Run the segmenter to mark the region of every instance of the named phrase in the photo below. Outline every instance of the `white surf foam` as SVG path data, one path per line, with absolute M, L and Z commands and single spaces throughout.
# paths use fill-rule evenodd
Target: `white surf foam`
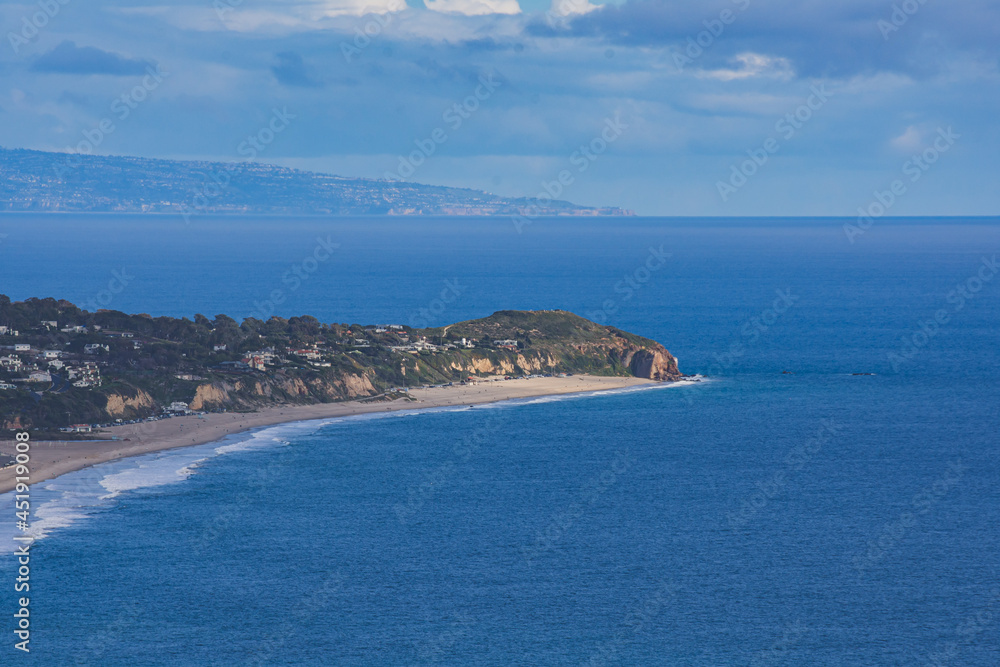
M 511 399 L 510 403 L 516 403 L 524 405 L 547 403 L 607 396 L 673 389 L 703 384 L 711 382 L 699 376 L 693 376 L 688 380 L 680 380 L 675 382 L 646 384 L 618 388 L 587 391 L 576 393 L 552 395 L 520 399 Z
M 189 479 L 205 461 L 218 457 L 236 453 L 288 446 L 295 437 L 317 432 L 324 427 L 352 422 L 392 418 L 406 418 L 428 414 L 516 408 L 521 405 L 583 399 L 617 394 L 674 388 L 709 382 L 697 376 L 691 380 L 531 398 L 505 400 L 491 403 L 393 411 L 285 423 L 229 436 L 215 443 L 153 453 L 98 465 L 68 474 L 32 487 L 30 531 L 26 533 L 16 530 L 14 512 L 14 492 L 0 494 L 0 553 L 12 553 L 16 545 L 12 538 L 16 536 L 31 536 L 38 540 L 44 539 L 56 530 L 70 527 L 75 523 L 92 516 L 99 510 L 111 506 L 121 494 L 170 485 Z
M 0 512 L 9 512 L 10 520 L 0 514 L 0 552 L 12 552 L 16 543 L 11 539 L 15 536 L 29 536 L 37 540 L 45 539 L 55 530 L 68 527 L 95 514 L 98 510 L 112 505 L 117 497 L 126 492 L 144 490 L 182 482 L 197 473 L 198 467 L 207 460 L 232 453 L 288 445 L 287 430 L 303 432 L 317 429 L 323 422 L 314 421 L 277 426 L 227 437 L 220 446 L 219 442 L 175 450 L 168 450 L 97 465 L 87 469 L 70 473 L 32 487 L 30 497 L 32 507 L 28 532 L 17 531 L 14 522 L 14 492 L 0 495 Z

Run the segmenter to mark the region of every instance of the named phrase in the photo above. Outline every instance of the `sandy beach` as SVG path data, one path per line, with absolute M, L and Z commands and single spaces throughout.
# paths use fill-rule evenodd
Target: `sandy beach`
M 157 451 L 209 443 L 231 434 L 280 423 L 397 410 L 407 410 L 488 403 L 512 399 L 616 389 L 655 383 L 646 379 L 578 375 L 564 378 L 552 377 L 483 382 L 477 384 L 410 390 L 410 400 L 362 402 L 358 401 L 300 406 L 271 407 L 252 413 L 226 413 L 186 416 L 103 429 L 94 435 L 109 439 L 102 441 L 31 441 L 30 482 L 34 484 L 100 463 Z M 8 492 L 15 487 L 15 472 L 13 466 L 0 470 L 0 493 Z M 14 454 L 14 441 L 0 441 L 0 454 Z

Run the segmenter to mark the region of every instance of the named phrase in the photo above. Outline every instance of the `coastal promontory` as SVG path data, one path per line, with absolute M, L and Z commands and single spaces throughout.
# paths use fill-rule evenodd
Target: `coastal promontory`
M 228 316 L 177 318 L 103 310 L 87 312 L 64 300 L 30 299 L 16 303 L 0 295 L 0 412 L 3 428 L 74 429 L 86 432 L 88 425 L 145 419 L 163 414 L 196 411 L 252 411 L 271 406 L 326 403 L 357 399 L 385 400 L 404 396 L 408 388 L 543 376 L 582 374 L 670 381 L 682 378 L 675 358 L 657 342 L 562 311 L 499 311 L 488 317 L 437 328 L 419 329 L 399 324 L 322 323 L 312 316 L 236 321 Z

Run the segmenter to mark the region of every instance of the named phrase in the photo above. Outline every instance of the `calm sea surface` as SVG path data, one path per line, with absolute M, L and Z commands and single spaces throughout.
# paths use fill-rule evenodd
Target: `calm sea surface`
M 991 262 L 1000 249 L 997 220 L 879 221 L 850 244 L 840 220 L 538 220 L 518 234 L 510 220 L 265 219 L 54 217 L 0 216 L 0 291 L 16 299 L 49 296 L 131 312 L 185 316 L 315 315 L 323 321 L 438 325 L 509 309 L 565 309 L 659 340 L 679 358 L 682 370 L 711 378 L 696 385 L 274 427 L 213 444 L 110 464 L 66 476 L 33 489 L 34 523 L 46 536 L 34 546 L 31 565 L 32 662 L 41 665 L 938 665 L 1000 665 L 1000 344 L 1000 278 Z M 14 657 L 15 561 L 0 555 L 5 664 Z M 0 548 L 12 544 L 14 512 L 9 494 L 0 505 Z

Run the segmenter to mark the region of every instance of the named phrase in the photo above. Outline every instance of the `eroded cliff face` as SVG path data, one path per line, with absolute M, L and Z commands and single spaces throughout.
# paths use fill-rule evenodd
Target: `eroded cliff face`
M 223 406 L 230 403 L 229 390 L 234 389 L 238 391 L 237 386 L 241 384 L 237 382 L 235 386 L 227 383 L 200 384 L 196 389 L 195 396 L 188 406 L 193 410 L 203 410 L 207 408 L 214 408 Z
M 639 350 L 633 353 L 629 362 L 629 368 L 634 376 L 659 381 L 671 381 L 679 379 L 681 375 L 678 369 L 676 360 L 670 353 L 664 350 Z
M 484 353 L 467 357 L 452 359 L 446 368 L 462 373 L 488 375 L 504 375 L 522 372 L 534 373 L 551 371 L 559 365 L 559 360 L 548 354 L 530 353 L 515 353 L 508 355 L 497 354 L 491 355 Z
M 378 391 L 368 376 L 349 373 L 333 377 L 317 377 L 304 380 L 297 377 L 277 377 L 262 379 L 245 379 L 201 384 L 196 388 L 194 397 L 188 407 L 193 410 L 203 410 L 225 408 L 254 408 L 269 404 L 289 402 L 299 403 L 322 402 L 350 399 L 375 395 Z
M 638 346 L 623 338 L 617 338 L 614 342 L 579 346 L 579 351 L 583 354 L 590 356 L 606 355 L 611 364 L 622 367 L 635 377 L 660 381 L 675 381 L 684 376 L 679 371 L 676 359 L 660 344 L 644 347 Z
M 476 351 L 453 355 L 440 369 L 449 372 L 476 375 L 508 375 L 526 373 L 568 372 L 628 375 L 660 381 L 673 381 L 683 377 L 678 369 L 676 360 L 666 349 L 659 345 L 642 347 L 631 343 L 625 338 L 610 338 L 598 343 L 583 343 L 544 350 L 529 350 L 517 352 L 497 351 Z M 426 369 L 433 368 L 425 361 Z
M 105 410 L 110 417 L 119 418 L 126 416 L 135 416 L 144 413 L 154 406 L 155 402 L 151 396 L 141 389 L 137 389 L 134 396 L 129 396 L 118 393 L 108 395 Z
M 477 373 L 481 375 L 507 375 L 520 371 L 537 373 L 550 371 L 560 364 L 558 360 L 547 354 L 523 354 L 519 353 L 510 358 L 503 355 L 493 359 L 486 355 L 473 357 L 469 359 L 454 360 L 448 365 L 451 369 L 463 373 Z

